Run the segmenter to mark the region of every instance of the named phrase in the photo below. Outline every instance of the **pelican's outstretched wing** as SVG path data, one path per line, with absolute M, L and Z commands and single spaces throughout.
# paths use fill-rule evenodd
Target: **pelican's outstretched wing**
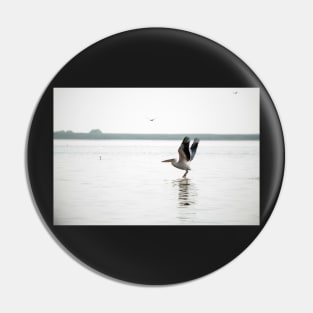
M 190 154 L 189 145 L 190 141 L 189 137 L 185 137 L 182 142 L 178 150 L 179 156 L 179 162 L 186 162 L 190 161 Z
M 189 160 L 193 160 L 193 159 L 196 153 L 198 145 L 200 140 L 197 138 L 195 138 L 193 144 L 192 144 L 190 149 L 191 151 L 191 159 Z

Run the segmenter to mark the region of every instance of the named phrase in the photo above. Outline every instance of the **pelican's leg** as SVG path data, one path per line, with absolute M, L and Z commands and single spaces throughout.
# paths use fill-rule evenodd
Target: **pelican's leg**
M 187 169 L 183 176 L 183 178 L 187 178 L 186 177 L 188 173 L 188 170 Z

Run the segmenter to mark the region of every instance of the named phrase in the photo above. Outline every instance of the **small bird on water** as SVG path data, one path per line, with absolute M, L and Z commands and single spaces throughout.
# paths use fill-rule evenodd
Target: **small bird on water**
M 189 149 L 190 140 L 189 137 L 185 136 L 178 150 L 179 156 L 179 160 L 174 159 L 170 159 L 162 161 L 163 162 L 169 162 L 175 167 L 182 170 L 186 170 L 183 176 L 184 179 L 187 175 L 189 170 L 191 170 L 191 169 L 189 165 L 190 163 L 193 159 L 196 153 L 198 146 L 200 140 L 197 138 L 195 138 L 193 143 Z

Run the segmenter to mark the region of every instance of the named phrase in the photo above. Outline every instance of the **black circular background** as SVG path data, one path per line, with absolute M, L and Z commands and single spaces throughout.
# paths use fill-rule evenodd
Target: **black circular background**
M 29 134 L 27 155 L 29 180 L 35 201 L 46 223 L 55 236 L 72 254 L 91 267 L 107 275 L 126 281 L 145 284 L 167 284 L 181 282 L 196 278 L 216 270 L 232 260 L 246 248 L 260 232 L 270 215 L 276 202 L 282 182 L 284 167 L 284 144 L 281 126 L 273 103 L 261 82 L 245 63 L 232 53 L 218 44 L 206 38 L 184 31 L 160 28 L 148 28 L 121 33 L 100 41 L 84 50 L 70 61 L 55 77 L 44 92 L 33 118 Z M 53 226 L 53 91 L 54 87 L 239 87 L 260 87 L 260 226 Z

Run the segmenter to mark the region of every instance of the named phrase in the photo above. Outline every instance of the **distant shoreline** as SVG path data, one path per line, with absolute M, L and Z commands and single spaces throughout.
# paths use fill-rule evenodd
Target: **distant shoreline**
M 66 139 L 89 140 L 180 140 L 186 136 L 188 136 L 192 139 L 197 137 L 201 140 L 259 140 L 259 134 L 186 134 L 143 134 L 111 133 L 103 133 L 99 130 L 93 130 L 88 133 L 76 133 L 72 131 L 58 131 L 53 133 L 53 139 Z

